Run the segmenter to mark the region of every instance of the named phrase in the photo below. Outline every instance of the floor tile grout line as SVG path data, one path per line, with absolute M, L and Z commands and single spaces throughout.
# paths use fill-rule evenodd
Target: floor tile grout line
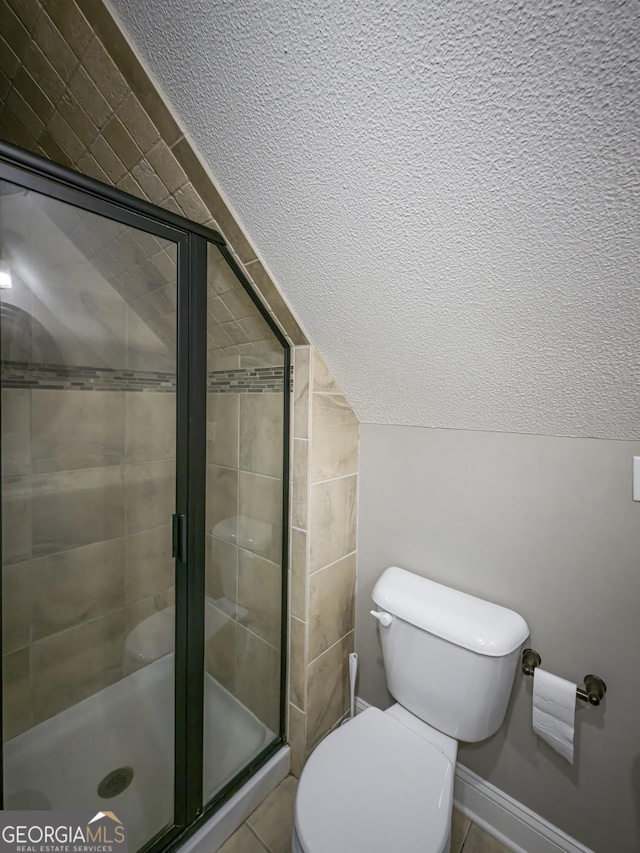
M 266 844 L 253 829 L 249 824 L 247 819 L 244 824 L 247 829 L 254 837 L 264 849 L 268 853 L 272 853 L 270 849 Z
M 463 853 L 464 848 L 468 835 L 473 824 L 472 820 L 469 820 L 467 827 L 464 833 L 462 842 L 459 849 L 459 853 Z

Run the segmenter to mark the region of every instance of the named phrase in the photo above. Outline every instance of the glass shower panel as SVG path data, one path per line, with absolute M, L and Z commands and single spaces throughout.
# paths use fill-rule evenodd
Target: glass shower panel
M 0 303 L 2 394 L 2 522 L 4 792 L 6 809 L 93 809 L 97 806 L 128 813 L 129 846 L 134 851 L 174 820 L 174 579 L 170 519 L 175 510 L 176 389 L 176 243 L 3 181 L 0 185 Z
M 206 534 L 204 804 L 278 735 L 280 727 L 283 465 L 284 349 L 218 249 L 209 244 L 207 262 L 207 407 Z

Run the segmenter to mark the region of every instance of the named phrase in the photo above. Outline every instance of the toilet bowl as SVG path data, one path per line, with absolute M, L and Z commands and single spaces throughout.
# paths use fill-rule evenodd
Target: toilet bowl
M 297 792 L 292 847 L 293 853 L 323 853 L 343 851 L 374 853 L 402 852 L 441 853 L 448 851 L 455 765 L 438 747 L 407 727 L 387 712 L 369 708 L 321 742 L 309 759 L 302 774 Z
M 455 767 L 459 740 L 474 742 L 490 737 L 502 725 L 513 685 L 520 650 L 529 632 L 525 620 L 513 611 L 438 584 L 397 567 L 386 569 L 373 590 L 373 600 L 380 609 L 371 613 L 378 621 L 387 684 L 397 703 L 386 711 L 371 707 L 330 734 L 315 748 L 303 769 L 296 796 L 292 849 L 296 853 L 444 853 L 449 849 Z

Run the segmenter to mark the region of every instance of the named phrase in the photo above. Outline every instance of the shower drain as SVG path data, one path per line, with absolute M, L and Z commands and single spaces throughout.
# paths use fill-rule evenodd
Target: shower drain
M 123 792 L 130 784 L 134 776 L 134 772 L 132 768 L 128 766 L 124 766 L 113 770 L 106 775 L 99 784 L 97 788 L 98 795 L 102 798 L 111 798 L 116 796 Z

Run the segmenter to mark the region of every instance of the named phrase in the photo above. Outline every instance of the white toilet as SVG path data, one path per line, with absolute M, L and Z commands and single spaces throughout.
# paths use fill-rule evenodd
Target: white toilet
M 388 689 L 398 702 L 385 712 L 371 707 L 326 737 L 312 753 L 301 775 L 296 798 L 292 853 L 444 853 L 449 850 L 454 774 L 458 741 L 476 742 L 488 738 L 498 730 L 505 716 L 523 643 L 529 634 L 526 622 L 518 613 L 431 581 L 394 566 L 382 574 L 373 590 L 373 599 L 381 611 L 371 611 L 378 620 Z

